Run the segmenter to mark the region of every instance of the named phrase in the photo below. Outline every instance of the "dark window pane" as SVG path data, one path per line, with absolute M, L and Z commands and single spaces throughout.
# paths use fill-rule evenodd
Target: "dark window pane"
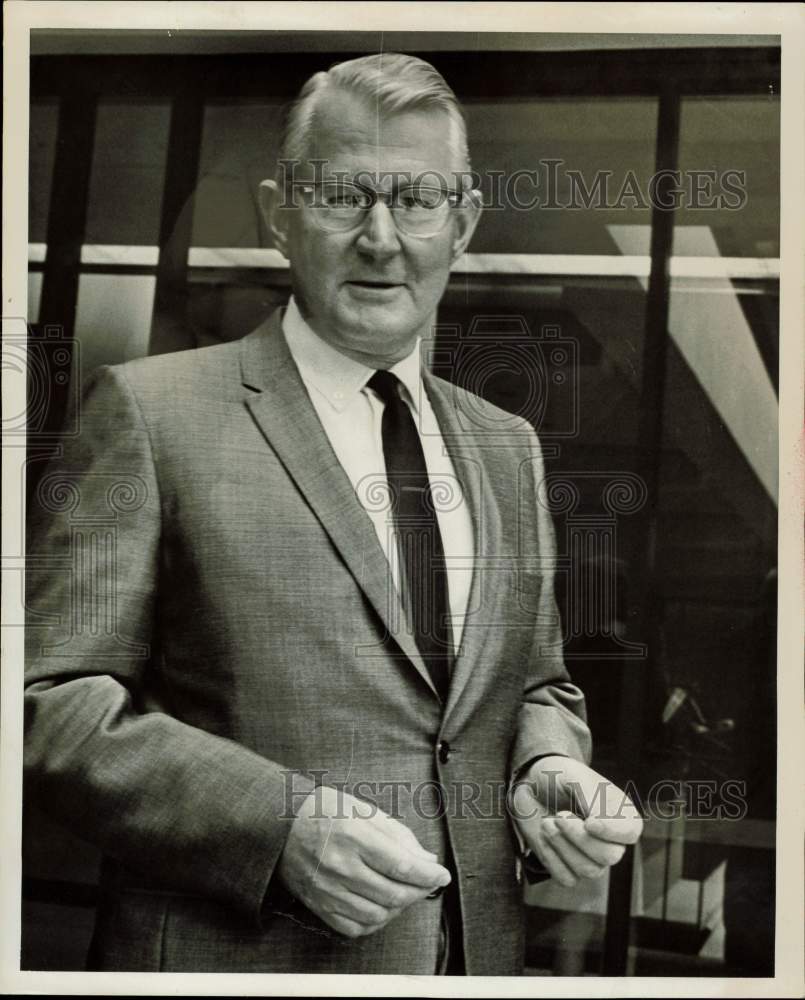
M 275 171 L 283 101 L 254 103 L 217 103 L 208 105 L 205 111 L 199 180 L 195 195 L 193 228 L 191 246 L 222 247 L 257 247 L 271 245 L 258 211 L 257 192 L 260 181 L 273 176 Z
M 58 125 L 58 102 L 54 100 L 33 102 L 30 107 L 29 142 L 29 243 L 44 243 L 47 235 L 47 226 Z
M 166 102 L 143 103 L 102 101 L 98 106 L 85 242 L 98 244 L 154 246 L 159 242 L 160 216 L 171 106 Z
M 684 201 L 675 221 L 678 227 L 701 227 L 698 234 L 688 228 L 678 232 L 673 253 L 698 256 L 720 255 L 730 257 L 779 257 L 780 183 L 779 153 L 780 135 L 779 96 L 692 97 L 683 99 L 681 107 L 679 165 L 688 185 L 694 182 L 692 172 L 715 171 L 715 185 L 704 175 L 697 182 L 702 193 L 696 202 Z M 704 207 L 715 200 L 716 207 Z
M 654 98 L 556 98 L 467 103 L 467 113 L 472 167 L 485 177 L 492 171 L 502 171 L 510 186 L 501 199 L 508 208 L 485 212 L 472 244 L 473 252 L 577 254 L 617 254 L 621 252 L 608 231 L 609 225 L 650 225 L 650 211 L 646 190 L 654 168 L 657 102 Z M 484 195 L 489 196 L 498 182 L 486 178 Z M 538 198 L 540 207 L 527 210 L 516 208 Z M 536 171 L 536 180 L 531 179 L 520 171 Z M 630 195 L 631 176 L 635 179 L 634 195 Z M 546 164 L 548 160 L 560 161 L 554 168 Z M 556 190 L 549 187 L 555 174 Z

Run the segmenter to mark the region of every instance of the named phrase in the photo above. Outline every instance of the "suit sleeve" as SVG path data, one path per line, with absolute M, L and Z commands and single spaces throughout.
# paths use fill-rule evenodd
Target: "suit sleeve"
M 150 437 L 135 397 L 120 368 L 102 368 L 91 378 L 80 401 L 80 433 L 64 440 L 63 456 L 44 475 L 28 508 L 29 535 L 26 570 L 26 626 L 25 759 L 26 795 L 54 817 L 128 867 L 144 873 L 160 887 L 206 896 L 236 907 L 259 922 L 261 904 L 293 819 L 293 807 L 314 785 L 300 774 L 293 779 L 294 801 L 288 802 L 288 776 L 282 767 L 233 742 L 184 723 L 158 708 L 150 693 L 158 689 L 158 606 L 161 518 L 159 488 Z
M 520 483 L 520 517 L 536 524 L 539 587 L 534 608 L 534 634 L 510 763 L 510 778 L 515 781 L 525 768 L 538 757 L 549 755 L 568 756 L 588 763 L 591 756 L 591 736 L 587 725 L 583 692 L 571 681 L 563 661 L 559 615 L 554 594 L 556 548 L 554 529 L 550 514 L 537 493 L 544 476 L 544 466 L 538 439 L 533 435 L 528 457 L 521 468 Z M 534 537 L 522 524 L 522 538 Z

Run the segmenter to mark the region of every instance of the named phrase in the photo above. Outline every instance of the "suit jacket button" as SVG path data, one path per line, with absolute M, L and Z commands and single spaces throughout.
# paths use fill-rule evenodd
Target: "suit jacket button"
M 450 744 L 446 741 L 442 740 L 438 745 L 438 758 L 441 763 L 446 764 L 449 760 L 451 751 Z

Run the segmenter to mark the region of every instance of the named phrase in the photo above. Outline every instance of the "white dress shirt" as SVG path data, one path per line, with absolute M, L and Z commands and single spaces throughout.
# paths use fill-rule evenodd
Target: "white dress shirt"
M 387 557 L 394 586 L 399 590 L 399 576 L 396 548 L 393 541 L 393 519 L 389 505 L 381 426 L 384 404 L 378 395 L 366 385 L 374 370 L 344 355 L 321 339 L 305 321 L 292 297 L 283 319 L 283 331 L 291 353 L 335 454 L 348 477 L 361 504 L 371 520 L 382 548 Z M 411 353 L 389 369 L 399 378 L 404 388 L 403 397 L 410 408 L 419 433 L 432 490 L 446 561 L 449 603 L 454 650 L 458 651 L 468 602 L 474 559 L 473 526 L 468 506 L 423 385 L 418 341 Z

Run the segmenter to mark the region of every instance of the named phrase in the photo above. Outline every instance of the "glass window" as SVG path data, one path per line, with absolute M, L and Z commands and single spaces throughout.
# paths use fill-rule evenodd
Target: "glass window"
M 98 104 L 85 238 L 87 244 L 155 246 L 159 239 L 161 207 L 170 116 L 169 102 L 118 101 L 104 100 Z
M 152 275 L 82 274 L 80 278 L 76 319 L 76 338 L 80 345 L 81 376 L 84 376 L 100 364 L 115 364 L 147 355 L 156 278 Z
M 682 855 L 678 879 L 667 886 L 664 920 L 681 921 L 687 932 L 706 930 L 699 954 L 723 964 L 726 975 L 772 975 L 774 951 L 774 879 L 777 503 L 777 400 L 775 386 L 778 296 L 776 284 L 718 280 L 672 283 L 662 438 L 657 540 L 657 573 L 660 620 L 659 646 L 651 674 L 653 713 L 647 747 L 655 775 L 681 782 L 682 802 L 675 820 L 673 849 Z M 675 467 L 666 457 L 676 454 L 684 460 Z
M 194 196 L 194 214 L 191 247 L 259 247 L 272 245 L 260 216 L 257 199 L 259 181 L 274 176 L 284 101 L 267 102 L 213 103 L 206 105 L 205 111 L 198 184 Z
M 607 224 L 650 224 L 651 212 L 647 189 L 654 169 L 657 103 L 655 98 L 561 98 L 473 101 L 466 103 L 471 157 L 474 169 L 484 176 L 484 195 L 487 202 L 501 190 L 494 203 L 507 205 L 506 209 L 485 212 L 473 241 L 473 252 L 494 253 L 583 254 L 617 254 L 621 252 L 608 233 Z M 511 206 L 528 204 L 538 197 L 540 210 L 512 210 Z M 504 180 L 494 180 L 495 170 Z
M 728 257 L 779 257 L 780 176 L 780 97 L 770 91 L 767 95 L 757 96 L 686 97 L 681 100 L 679 167 L 686 179 L 687 195 L 676 217 L 680 230 L 674 244 L 674 255 L 706 256 L 717 255 Z M 700 194 L 690 199 L 694 183 Z M 691 227 L 699 227 L 698 236 Z
M 46 243 L 47 227 L 53 171 L 57 140 L 59 107 L 57 99 L 32 102 L 30 108 L 29 133 L 29 243 Z

